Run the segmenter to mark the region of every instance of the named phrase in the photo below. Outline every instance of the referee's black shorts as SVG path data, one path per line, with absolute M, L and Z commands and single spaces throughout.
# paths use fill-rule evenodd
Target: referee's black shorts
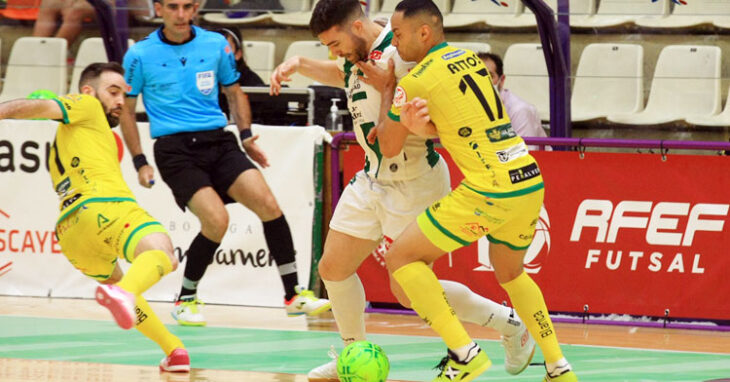
M 225 204 L 235 202 L 227 193 L 228 189 L 242 172 L 257 168 L 241 149 L 234 134 L 221 128 L 216 130 L 174 134 L 157 138 L 154 144 L 155 162 L 162 178 L 171 189 L 177 204 L 183 211 L 195 192 L 204 187 L 211 186 L 218 194 Z

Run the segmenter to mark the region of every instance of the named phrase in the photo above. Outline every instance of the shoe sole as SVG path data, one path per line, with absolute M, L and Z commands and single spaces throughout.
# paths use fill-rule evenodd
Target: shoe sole
M 127 310 L 114 298 L 109 295 L 106 289 L 99 286 L 96 290 L 95 297 L 97 302 L 109 310 L 116 322 L 122 329 L 127 330 L 133 327 L 135 322 L 135 318 L 133 314 L 132 315 L 128 314 Z
M 202 327 L 207 325 L 207 321 L 199 322 L 195 322 L 185 321 L 178 319 L 174 313 L 175 312 L 171 312 L 171 315 L 173 318 L 179 325 L 184 326 L 198 327 Z
M 161 366 L 159 367 L 160 371 L 166 372 L 181 373 L 189 372 L 190 370 L 190 365 L 179 365 L 175 366 L 170 366 L 166 368 L 164 368 Z
M 533 345 L 531 353 L 527 360 L 522 367 L 522 368 L 514 372 L 506 371 L 510 374 L 513 375 L 517 375 L 524 371 L 530 364 L 531 361 L 534 355 L 536 348 L 536 343 Z
M 471 372 L 471 374 L 467 377 L 461 380 L 461 382 L 468 382 L 473 380 L 490 368 L 492 364 L 491 360 L 488 359 L 488 360 L 485 364 Z
M 318 315 L 331 310 L 331 303 L 329 304 L 323 305 L 323 306 L 310 312 L 306 313 L 307 315 L 312 316 Z

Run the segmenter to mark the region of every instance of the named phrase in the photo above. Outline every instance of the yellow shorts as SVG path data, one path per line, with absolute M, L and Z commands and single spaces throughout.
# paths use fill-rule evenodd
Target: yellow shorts
M 89 202 L 81 205 L 56 224 L 56 233 L 63 253 L 74 267 L 87 276 L 99 281 L 104 281 L 110 277 L 119 257 L 124 257 L 129 263 L 133 258 L 138 241 L 150 233 L 158 232 L 167 233 L 164 227 L 144 210 L 135 201 L 113 201 L 111 202 Z
M 433 204 L 416 218 L 419 228 L 432 243 L 444 251 L 449 252 L 461 247 L 469 245 L 486 235 L 490 242 L 504 244 L 515 250 L 527 249 L 532 241 L 544 195 L 544 188 L 542 182 L 527 189 L 503 196 L 487 195 L 462 183 L 447 195 Z

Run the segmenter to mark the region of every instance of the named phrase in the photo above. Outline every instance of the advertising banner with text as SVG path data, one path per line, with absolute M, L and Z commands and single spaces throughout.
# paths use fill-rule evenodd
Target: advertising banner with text
M 58 199 L 52 187 L 46 164 L 57 123 L 48 121 L 0 121 L 0 295 L 71 297 L 92 298 L 95 283 L 73 268 L 62 254 L 54 234 L 54 225 L 58 216 Z M 252 212 L 239 204 L 227 205 L 230 218 L 229 228 L 220 247 L 199 288 L 199 296 L 204 302 L 264 306 L 283 306 L 283 290 L 276 265 L 269 255 L 261 222 Z M 309 280 L 312 248 L 312 228 L 315 194 L 313 171 L 315 145 L 321 144 L 324 132 L 321 127 L 279 127 L 254 125 L 254 133 L 261 136 L 257 142 L 267 154 L 271 167 L 261 170 L 290 225 L 296 250 L 300 283 L 307 284 Z M 179 291 L 185 262 L 184 253 L 200 228 L 197 218 L 188 211 L 184 213 L 175 204 L 170 190 L 156 172 L 156 184 L 150 190 L 140 187 L 129 154 L 125 151 L 121 164 L 122 171 L 139 204 L 166 227 L 172 239 L 177 255 L 183 259 L 178 270 L 165 277 L 144 295 L 151 300 L 172 300 Z M 144 151 L 152 163 L 153 150 L 147 123 L 140 123 L 139 128 Z M 120 261 L 124 269 L 128 268 L 126 261 Z
M 545 180 L 546 194 L 534 238 L 525 258 L 525 268 L 541 287 L 551 311 L 582 312 L 586 304 L 591 313 L 613 313 L 643 316 L 664 316 L 667 309 L 670 317 L 730 320 L 730 284 L 727 277 L 730 260 L 730 158 L 715 156 L 669 155 L 665 161 L 653 154 L 586 153 L 582 160 L 576 152 L 534 152 Z M 489 260 L 489 241 L 482 239 L 470 246 L 445 255 L 434 264 L 434 269 L 440 278 L 463 282 L 476 292 L 499 302 L 506 301 L 507 296 L 495 280 Z M 383 259 L 384 244 L 359 270 L 370 302 L 396 302 L 389 290 Z M 362 150 L 351 145 L 345 152 L 344 181 L 362 167 Z M 446 153 L 454 186 L 463 178 Z

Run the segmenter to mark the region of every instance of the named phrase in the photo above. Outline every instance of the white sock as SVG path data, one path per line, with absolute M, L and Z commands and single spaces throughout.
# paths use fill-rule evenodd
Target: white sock
M 477 355 L 479 350 L 479 346 L 472 341 L 468 344 L 457 349 L 451 349 L 452 352 L 457 356 L 459 361 L 466 363 L 470 361 Z
M 445 292 L 449 302 L 460 320 L 465 321 L 492 328 L 496 330 L 503 335 L 510 336 L 518 334 L 523 324 L 513 309 L 502 305 L 481 296 L 475 293 L 466 286 L 457 282 L 445 280 L 439 280 Z
M 333 314 L 345 346 L 353 342 L 365 340 L 365 332 L 364 311 L 366 304 L 364 287 L 356 273 L 344 280 L 340 281 L 333 281 L 323 280 L 327 290 L 332 309 Z
M 573 369 L 565 358 L 561 358 L 561 359 L 553 363 L 546 364 L 546 370 L 548 374 L 552 377 L 557 377 Z

